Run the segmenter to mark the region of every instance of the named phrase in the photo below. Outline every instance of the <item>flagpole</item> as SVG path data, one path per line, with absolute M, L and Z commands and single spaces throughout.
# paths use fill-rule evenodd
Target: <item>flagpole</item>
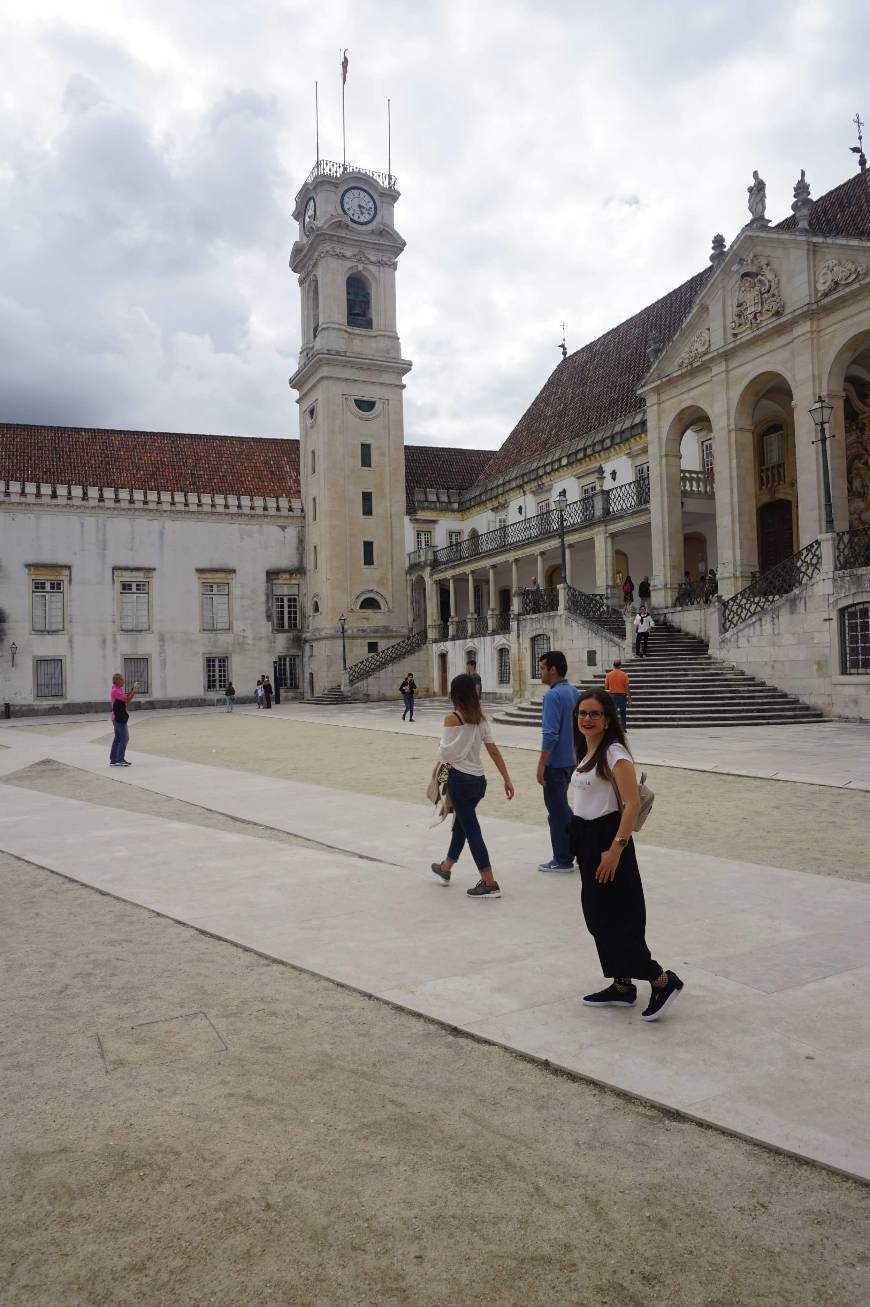
M 389 97 L 387 101 L 388 139 L 388 185 L 391 185 L 390 176 L 391 178 L 391 103 Z
M 346 166 L 346 137 L 345 114 L 345 94 L 346 74 L 344 64 L 344 52 L 342 58 L 342 124 L 343 146 L 343 170 Z
M 316 163 L 319 170 L 320 155 L 319 150 L 319 112 L 318 89 L 318 83 L 316 79 L 315 84 L 315 108 L 316 130 Z

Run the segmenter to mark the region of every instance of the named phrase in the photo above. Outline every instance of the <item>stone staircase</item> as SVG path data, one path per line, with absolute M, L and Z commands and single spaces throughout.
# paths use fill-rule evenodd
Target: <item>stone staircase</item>
M 825 720 L 821 711 L 709 655 L 706 643 L 663 621 L 651 631 L 648 657 L 622 662 L 631 682 L 632 703 L 628 711 L 629 730 L 658 726 L 707 727 L 790 724 Z M 513 705 L 493 718 L 502 723 L 540 727 L 541 707 L 539 703 Z M 604 671 L 577 687 L 603 686 Z

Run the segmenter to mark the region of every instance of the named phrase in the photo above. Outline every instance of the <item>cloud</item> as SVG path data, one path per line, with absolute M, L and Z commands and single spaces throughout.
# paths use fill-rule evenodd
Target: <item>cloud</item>
M 713 0 L 701 6 L 560 0 L 544 7 L 527 0 L 447 0 L 426 7 L 395 0 L 327 0 L 322 4 L 177 0 L 77 0 L 74 24 L 63 0 L 41 0 L 4 21 L 5 74 L 0 121 L 0 293 L 0 407 L 6 419 L 280 435 L 297 431 L 288 383 L 299 345 L 299 292 L 287 267 L 293 197 L 314 160 L 313 82 L 320 84 L 322 154 L 340 158 L 339 48 L 349 47 L 348 157 L 372 168 L 386 167 L 386 96 L 393 100 L 393 166 L 401 181 L 396 223 L 408 243 L 397 274 L 402 350 L 414 363 L 405 394 L 408 439 L 497 446 L 558 363 L 562 318 L 573 350 L 705 266 L 714 231 L 732 237 L 745 220 L 745 188 L 754 166 L 766 177 L 772 216 L 788 213 L 793 182 L 804 166 L 817 195 L 853 170 L 850 121 L 864 86 L 852 54 L 870 38 L 870 16 L 858 2 Z M 826 50 L 821 83 L 818 48 Z

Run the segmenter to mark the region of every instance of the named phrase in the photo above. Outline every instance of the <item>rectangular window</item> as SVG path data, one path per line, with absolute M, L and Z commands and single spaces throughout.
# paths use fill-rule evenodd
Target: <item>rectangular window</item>
M 120 627 L 122 631 L 147 631 L 150 625 L 149 600 L 150 583 L 146 581 L 121 581 L 120 586 Z
M 504 531 L 507 527 L 508 523 L 508 520 L 506 516 L 499 516 L 497 519 L 497 527 L 500 531 Z
M 281 689 L 296 690 L 300 689 L 300 659 L 298 655 L 279 655 L 276 660 L 278 683 Z
M 32 584 L 32 631 L 37 632 L 56 632 L 64 630 L 64 580 L 39 580 L 33 579 Z
M 201 582 L 201 599 L 202 629 L 208 631 L 230 631 L 229 592 L 229 582 Z
M 649 462 L 637 464 L 635 468 L 635 477 L 637 481 L 649 482 Z
M 281 631 L 298 629 L 299 603 L 297 586 L 288 584 L 274 583 L 272 589 L 272 625 L 274 631 Z
M 581 495 L 583 499 L 588 499 L 595 494 L 597 486 L 596 482 L 588 482 L 581 487 Z
M 317 519 L 317 502 L 316 497 L 312 497 L 312 520 L 314 523 Z
M 229 658 L 225 656 L 205 656 L 205 692 L 224 692 L 229 682 Z
M 506 647 L 502 647 L 498 649 L 497 658 L 497 681 L 499 685 L 509 685 L 511 681 L 511 668 L 510 649 Z
M 34 664 L 35 698 L 63 698 L 65 693 L 64 686 L 64 667 L 62 658 L 36 658 Z
M 363 564 L 366 566 L 374 566 L 375 561 L 374 554 L 374 542 L 369 540 L 363 540 Z
M 709 476 L 713 476 L 713 443 L 712 439 L 706 439 L 701 442 L 702 467 L 705 474 Z
M 462 530 L 447 530 L 447 539 L 448 545 L 457 545 L 461 543 L 462 539 Z
M 361 507 L 362 515 L 366 517 L 373 517 L 373 493 L 370 491 L 361 491 Z
M 123 662 L 123 671 L 125 686 L 129 691 L 137 681 L 139 687 L 137 693 L 144 696 L 150 694 L 149 657 L 124 657 Z
M 538 514 L 549 513 L 551 508 L 551 504 L 549 500 L 540 500 L 537 505 L 537 510 Z
M 784 430 L 778 426 L 770 429 L 763 434 L 761 442 L 761 458 L 762 466 L 767 467 L 783 464 L 785 460 Z
M 854 674 L 867 675 L 870 671 L 870 603 L 859 603 L 841 610 L 840 618 L 841 656 L 841 670 L 844 675 Z
M 372 468 L 372 448 L 371 443 L 365 442 L 361 442 L 360 447 L 360 466 L 364 468 Z
M 379 646 L 377 641 L 367 641 L 367 654 L 369 655 L 377 653 Z
M 432 533 L 428 530 L 417 530 L 416 535 L 417 549 L 421 549 L 431 547 L 432 541 Z

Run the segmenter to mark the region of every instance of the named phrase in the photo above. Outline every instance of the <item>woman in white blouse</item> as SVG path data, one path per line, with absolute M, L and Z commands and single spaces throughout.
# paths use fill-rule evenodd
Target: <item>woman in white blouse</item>
M 450 693 L 454 711 L 446 715 L 438 755 L 440 761 L 450 765 L 447 789 L 454 811 L 454 821 L 448 854 L 441 862 L 431 864 L 432 871 L 444 885 L 449 885 L 452 871 L 467 841 L 480 876 L 478 883 L 467 891 L 468 896 L 477 899 L 496 899 L 501 897 L 500 887 L 494 877 L 487 848 L 482 836 L 476 810 L 486 791 L 487 784 L 480 758 L 480 745 L 484 745 L 503 778 L 507 800 L 514 798 L 514 788 L 502 755 L 493 740 L 492 729 L 483 712 L 472 675 L 462 674 L 452 680 Z
M 605 690 L 594 689 L 584 692 L 578 705 L 575 734 L 578 762 L 570 787 L 574 815 L 571 830 L 572 848 L 581 871 L 583 916 L 596 944 L 604 975 L 613 979 L 606 989 L 584 996 L 583 1003 L 592 1007 L 632 1007 L 637 1000 L 636 978 L 651 983 L 651 1000 L 641 1016 L 648 1021 L 657 1020 L 683 989 L 683 983 L 675 973 L 664 969 L 652 958 L 645 939 L 645 903 L 632 834 L 641 807 L 634 765 L 614 702 Z

